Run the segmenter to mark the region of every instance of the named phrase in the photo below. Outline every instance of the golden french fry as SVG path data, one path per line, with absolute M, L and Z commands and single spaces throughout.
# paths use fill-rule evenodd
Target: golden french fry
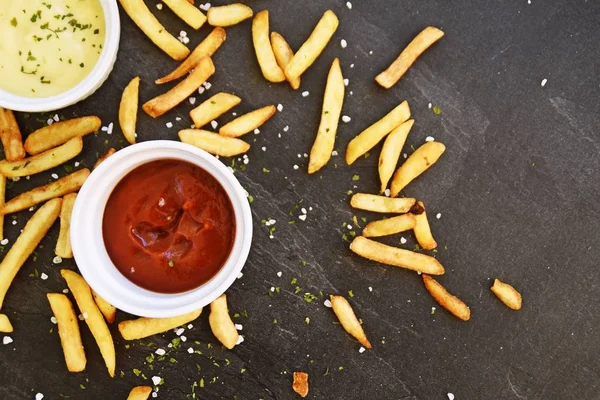
M 229 4 L 231 5 L 219 6 L 213 6 L 207 11 L 208 23 L 213 26 L 226 27 L 235 25 L 253 16 L 253 10 L 249 7 L 240 3 Z
M 414 119 L 410 119 L 403 123 L 392 131 L 385 140 L 381 150 L 378 169 L 381 183 L 381 193 L 385 192 L 387 185 L 395 170 L 406 139 L 414 123 Z
M 353 208 L 382 213 L 400 213 L 400 214 L 409 212 L 415 203 L 417 201 L 413 198 L 389 198 L 387 197 L 369 194 L 357 193 L 352 196 L 351 201 L 351 205 Z
M 241 102 L 241 98 L 232 94 L 221 92 L 211 97 L 195 108 L 190 111 L 190 116 L 194 123 L 196 128 L 200 128 L 231 109 Z
M 100 311 L 104 316 L 108 323 L 113 323 L 115 319 L 117 309 L 101 297 L 92 289 L 92 293 L 94 300 Z
M 1 309 L 5 296 L 14 278 L 24 263 L 44 237 L 60 213 L 62 199 L 54 199 L 49 201 L 37 210 L 27 223 L 19 236 L 0 264 L 0 309 Z
M 116 149 L 112 148 L 109 148 L 103 155 L 99 157 L 95 164 L 94 163 L 93 169 L 97 168 L 99 165 L 109 157 L 116 153 Z
M 53 123 L 53 124 L 43 127 L 29 134 L 24 144 L 25 150 L 31 155 L 36 155 L 61 145 L 76 137 L 82 137 L 93 132 L 97 132 L 101 125 L 101 121 L 99 117 L 95 116 L 86 116 L 84 117 L 76 118 Z
M 464 321 L 468 321 L 470 318 L 470 309 L 463 301 L 449 293 L 441 284 L 431 277 L 424 273 L 422 276 L 425 287 L 434 299 L 442 306 L 458 318 Z
M 344 80 L 340 66 L 339 60 L 337 57 L 333 62 L 329 71 L 327 82 L 325 89 L 320 123 L 315 141 L 311 150 L 308 168 L 308 173 L 311 174 L 317 171 L 327 164 L 334 149 L 335 140 L 340 116 L 343 104 L 345 89 Z
M 413 229 L 415 226 L 415 217 L 411 214 L 404 214 L 402 215 L 371 222 L 363 229 L 362 235 L 366 237 L 378 237 L 391 235 Z
M 142 107 L 145 112 L 152 117 L 156 118 L 162 115 L 176 106 L 187 98 L 199 88 L 208 78 L 214 74 L 215 70 L 213 62 L 209 57 L 204 57 L 188 76 L 169 91 L 152 99 L 145 103 Z
M 252 111 L 245 114 L 222 126 L 219 130 L 219 134 L 228 137 L 238 137 L 246 134 L 261 126 L 275 114 L 276 108 L 274 105 L 269 105 Z
M 391 197 L 395 197 L 413 180 L 424 172 L 439 159 L 445 150 L 445 145 L 439 142 L 431 141 L 433 142 L 427 142 L 421 146 L 415 151 L 408 158 L 397 170 L 394 174 L 390 187 L 391 191 Z
M 89 169 L 82 169 L 46 185 L 35 188 L 27 192 L 25 192 L 10 200 L 0 207 L 0 214 L 7 214 L 20 211 L 45 201 L 71 193 L 79 190 L 89 175 L 90 173 Z
M 80 372 L 85 370 L 87 360 L 81 338 L 77 317 L 73 306 L 70 300 L 64 294 L 54 293 L 48 293 L 47 298 L 49 302 L 56 321 L 67 368 L 69 372 Z
M 437 244 L 432 235 L 429 223 L 427 217 L 424 205 L 421 201 L 417 202 L 420 213 L 413 213 L 415 220 L 415 224 L 413 230 L 418 243 L 422 249 L 427 250 L 432 250 L 436 248 Z
M 522 297 L 520 293 L 512 286 L 497 279 L 495 279 L 493 285 L 490 290 L 509 308 L 515 310 L 519 310 L 522 305 Z
M 236 345 L 239 338 L 239 334 L 229 314 L 227 304 L 226 295 L 224 293 L 210 304 L 209 323 L 212 331 L 215 336 L 226 348 L 231 349 Z
M 201 307 L 200 309 L 180 316 L 168 318 L 140 318 L 133 320 L 122 321 L 118 325 L 119 332 L 125 340 L 134 340 L 143 338 L 168 331 L 189 323 L 199 317 L 202 311 Z
M 136 141 L 136 126 L 138 109 L 139 95 L 139 89 L 140 79 L 138 75 L 130 81 L 123 91 L 119 109 L 119 121 L 123 134 L 128 142 L 133 145 Z
M 132 389 L 129 394 L 127 400 L 147 400 L 149 397 L 152 391 L 152 387 L 148 386 L 137 386 Z
M 23 159 L 25 156 L 25 151 L 23 146 L 21 133 L 13 112 L 10 110 L 0 107 L 0 139 L 4 148 L 5 158 L 9 161 L 17 161 Z
M 308 374 L 304 372 L 296 372 L 296 370 L 293 374 L 293 383 L 292 387 L 295 392 L 303 398 L 305 398 L 308 394 Z
M 330 299 L 333 311 L 339 320 L 342 326 L 346 331 L 348 333 L 359 341 L 366 349 L 371 349 L 372 347 L 366 336 L 364 331 L 351 306 L 345 297 L 337 295 L 331 295 Z
M 192 52 L 175 70 L 163 77 L 155 80 L 155 84 L 160 84 L 170 82 L 183 76 L 198 65 L 201 59 L 212 56 L 219 48 L 226 39 L 226 31 L 222 28 L 216 27 Z
M 97 306 L 93 298 L 91 289 L 85 280 L 80 275 L 73 271 L 62 268 L 61 273 L 74 297 L 79 309 L 93 336 L 99 348 L 110 376 L 114 377 L 116 363 L 114 342 L 103 316 Z
M 0 175 L 0 209 L 4 208 L 5 200 L 6 180 L 6 176 Z M 4 232 L 3 228 L 4 222 L 4 214 L 0 213 L 0 240 L 4 240 Z
M 9 333 L 13 332 L 13 327 L 8 318 L 5 314 L 0 314 L 0 332 Z
M 397 106 L 381 119 L 363 131 L 349 142 L 347 149 L 346 156 L 346 161 L 348 165 L 352 164 L 357 159 L 375 146 L 387 135 L 393 130 L 410 118 L 410 109 L 407 101 L 403 101 L 400 105 Z
M 277 63 L 275 57 L 269 38 L 269 14 L 267 10 L 264 10 L 257 13 L 253 19 L 252 30 L 253 43 L 260 68 L 265 79 L 271 82 L 283 82 L 286 78 L 284 73 Z
M 195 146 L 211 154 L 226 157 L 230 157 L 245 153 L 250 149 L 250 145 L 241 139 L 227 137 L 213 132 L 197 129 L 185 129 L 179 131 L 179 137 L 182 142 Z
M 62 258 L 73 258 L 73 255 L 70 240 L 70 225 L 72 209 L 77 195 L 76 193 L 71 193 L 64 196 L 60 214 L 60 228 L 56 246 L 55 249 L 55 254 Z
M 354 239 L 349 248 L 355 253 L 365 258 L 381 263 L 433 275 L 441 275 L 445 272 L 444 268 L 438 260 L 428 255 L 385 245 L 381 243 L 359 236 Z
M 291 60 L 293 58 L 294 54 L 291 48 L 283 36 L 278 33 L 274 31 L 270 33 L 271 44 L 275 58 L 280 68 L 284 71 L 288 64 Z M 293 79 L 289 79 L 288 81 L 293 89 L 295 90 L 300 87 L 301 79 L 302 78 L 298 77 Z
M 200 9 L 191 4 L 186 0 L 162 0 L 178 17 L 191 27 L 196 30 L 197 30 L 205 23 L 207 19 L 205 15 L 200 11 Z
M 144 33 L 148 38 L 162 50 L 175 60 L 181 60 L 188 56 L 190 51 L 187 47 L 171 34 L 165 28 L 150 11 L 143 0 L 118 0 L 125 11 L 133 21 Z
M 421 54 L 442 37 L 444 36 L 444 32 L 437 28 L 431 26 L 426 28 L 416 36 L 404 50 L 400 54 L 394 62 L 384 71 L 378 75 L 375 79 L 383 88 L 391 88 L 405 73 Z
M 322 17 L 307 40 L 302 45 L 285 68 L 285 75 L 289 81 L 301 76 L 315 61 L 324 49 L 334 34 L 339 24 L 339 20 L 333 11 L 327 10 Z
M 5 160 L 0 161 L 0 174 L 10 178 L 27 176 L 42 172 L 62 164 L 80 154 L 83 148 L 83 141 L 81 137 L 76 137 L 69 140 L 65 143 L 55 148 L 45 151 L 34 156 L 17 161 L 12 162 Z

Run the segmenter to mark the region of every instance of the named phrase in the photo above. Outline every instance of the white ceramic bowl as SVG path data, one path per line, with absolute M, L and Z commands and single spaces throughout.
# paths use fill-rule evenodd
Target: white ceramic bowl
M 16 111 L 27 112 L 42 112 L 51 111 L 63 108 L 76 103 L 86 98 L 92 94 L 105 82 L 113 68 L 118 51 L 120 35 L 120 22 L 119 13 L 116 0 L 99 0 L 103 10 L 105 21 L 106 33 L 102 52 L 96 64 L 87 77 L 82 80 L 78 85 L 67 91 L 55 96 L 34 98 L 18 96 L 1 89 L 0 90 L 0 106 L 6 108 Z
M 159 140 L 140 143 L 128 147 L 111 156 L 92 172 L 79 192 L 72 213 L 70 237 L 75 260 L 80 271 L 87 282 L 99 295 L 119 309 L 138 316 L 162 318 L 180 315 L 207 305 L 228 289 L 238 276 L 246 261 L 250 248 L 252 237 L 252 217 L 246 193 L 232 173 L 219 160 L 202 150 L 187 144 L 174 141 Z M 206 283 L 193 290 L 176 294 L 163 294 L 146 290 L 129 281 L 113 264 L 105 248 L 102 229 L 102 223 L 105 206 L 112 191 L 119 181 L 133 169 L 143 164 L 160 159 L 179 159 L 199 166 L 211 174 L 223 186 L 231 201 L 235 213 L 236 231 L 234 241 L 229 257 L 218 273 Z

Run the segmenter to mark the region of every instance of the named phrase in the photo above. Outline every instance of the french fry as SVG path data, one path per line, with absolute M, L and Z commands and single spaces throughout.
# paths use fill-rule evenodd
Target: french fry
M 150 11 L 143 0 L 118 0 L 125 11 L 133 21 L 144 33 L 148 38 L 162 50 L 175 60 L 181 60 L 188 56 L 190 52 L 188 48 L 176 38 L 168 32 L 165 28 Z
M 36 155 L 64 144 L 71 139 L 84 136 L 100 129 L 101 121 L 99 117 L 95 116 L 86 116 L 84 117 L 76 118 L 53 123 L 53 124 L 43 127 L 29 134 L 24 144 L 25 150 L 31 155 Z
M 186 0 L 162 0 L 178 17 L 191 27 L 196 30 L 197 30 L 205 23 L 207 19 L 205 15 L 200 11 L 200 9 L 191 4 Z
M 162 115 L 176 106 L 187 98 L 199 88 L 201 84 L 205 82 L 208 78 L 214 74 L 215 70 L 213 62 L 209 57 L 204 57 L 188 76 L 169 91 L 152 99 L 145 103 L 142 107 L 145 112 L 152 117 L 156 118 Z
M 85 370 L 87 360 L 81 338 L 77 317 L 73 306 L 70 300 L 64 294 L 54 293 L 48 293 L 47 298 L 49 302 L 56 321 L 67 368 L 69 372 L 80 372 Z
M 395 172 L 390 186 L 391 192 L 391 197 L 395 197 L 413 180 L 424 172 L 436 162 L 445 151 L 445 145 L 439 142 L 431 141 L 433 142 L 427 142 L 421 146 L 415 151 L 408 158 Z
M 101 297 L 92 289 L 92 295 L 96 304 L 101 312 L 104 316 L 108 323 L 112 324 L 115 320 L 116 314 L 117 309 Z
M 293 383 L 292 387 L 295 392 L 303 398 L 305 398 L 308 394 L 308 374 L 304 372 L 296 372 L 296 370 L 293 374 Z
M 37 210 L 27 223 L 19 236 L 0 264 L 0 310 L 6 294 L 14 278 L 24 263 L 44 237 L 60 213 L 62 199 L 54 199 L 49 201 Z
M 385 140 L 381 150 L 378 169 L 381 183 L 381 193 L 385 192 L 387 185 L 395 170 L 406 139 L 414 123 L 414 119 L 410 119 L 403 123 L 392 131 Z
M 240 3 L 235 3 L 230 5 L 220 6 L 214 6 L 209 9 L 207 13 L 208 23 L 213 26 L 226 27 L 235 25 L 253 16 L 253 10 L 249 7 Z
M 0 314 L 0 332 L 9 333 L 13 332 L 13 327 L 10 321 L 6 315 L 4 314 Z
M 402 215 L 380 220 L 370 222 L 363 230 L 362 235 L 366 237 L 378 237 L 391 235 L 413 229 L 415 226 L 415 217 L 411 214 L 404 214 Z
M 214 95 L 195 108 L 190 111 L 190 116 L 192 119 L 196 128 L 200 128 L 202 127 L 211 121 L 217 118 L 237 105 L 241 102 L 241 98 L 232 94 L 221 92 Z
M 77 195 L 76 193 L 71 193 L 64 196 L 60 214 L 60 228 L 56 246 L 55 249 L 55 254 L 62 258 L 73 258 L 73 255 L 70 240 L 70 225 L 72 209 Z
M 226 33 L 223 28 L 217 27 L 211 31 L 211 32 L 192 52 L 175 70 L 163 77 L 155 80 L 155 84 L 163 84 L 177 79 L 183 76 L 197 66 L 201 59 L 212 56 L 219 48 L 226 39 Z
M 334 34 L 339 24 L 339 20 L 333 11 L 327 10 L 319 21 L 311 34 L 296 53 L 285 69 L 285 75 L 289 81 L 301 76 L 315 61 L 322 52 Z
M 112 148 L 109 148 L 103 155 L 99 157 L 95 164 L 94 163 L 93 169 L 95 169 L 104 161 L 109 157 L 116 153 L 116 149 Z
M 152 391 L 152 387 L 150 386 L 137 386 L 132 389 L 129 394 L 127 400 L 147 400 L 149 397 Z
M 329 160 L 334 149 L 335 139 L 343 104 L 345 89 L 344 80 L 340 66 L 339 60 L 337 57 L 333 62 L 329 71 L 328 76 L 327 83 L 325 88 L 321 119 L 316 138 L 310 153 L 308 169 L 309 174 L 316 172 L 324 166 Z
M 27 158 L 17 161 L 12 162 L 5 160 L 0 161 L 0 173 L 6 177 L 10 178 L 27 176 L 42 172 L 62 164 L 80 154 L 83 148 L 83 141 L 81 137 L 76 137 L 69 140 L 65 143 L 57 147 Z
M 520 310 L 522 305 L 522 297 L 520 293 L 512 286 L 497 279 L 495 279 L 493 285 L 490 289 L 498 298 L 501 301 L 509 308 L 513 310 Z
M 380 213 L 399 213 L 401 214 L 409 212 L 414 205 L 416 201 L 414 198 L 389 198 L 387 197 L 369 194 L 357 193 L 352 196 L 351 201 L 351 205 L 353 208 Z
M 410 118 L 410 109 L 408 103 L 405 101 L 393 109 L 388 114 L 353 138 L 348 145 L 346 155 L 346 161 L 349 166 L 357 159 L 375 146 L 387 135 L 392 131 Z
M 470 318 L 470 309 L 462 300 L 452 295 L 438 282 L 427 274 L 423 274 L 422 277 L 425 287 L 432 297 L 442 306 L 458 318 L 464 321 L 468 321 Z
M 211 154 L 226 157 L 231 157 L 245 153 L 251 148 L 249 144 L 240 139 L 223 136 L 219 134 L 203 130 L 195 129 L 185 129 L 179 131 L 179 137 L 182 142 L 195 146 Z
M 437 244 L 432 235 L 429 223 L 427 217 L 424 204 L 420 201 L 417 203 L 421 212 L 419 213 L 414 213 L 415 223 L 413 230 L 417 241 L 422 249 L 427 250 L 432 250 L 436 248 Z
M 427 255 L 382 244 L 378 242 L 359 236 L 354 239 L 349 248 L 359 256 L 381 263 L 433 275 L 442 275 L 445 271 L 441 263 L 433 257 Z
M 236 345 L 239 338 L 239 334 L 229 314 L 227 304 L 226 295 L 224 293 L 210 304 L 209 324 L 214 335 L 226 348 L 231 349 Z
M 375 78 L 378 84 L 385 88 L 389 88 L 396 84 L 405 73 L 421 54 L 436 42 L 444 36 L 444 32 L 437 28 L 431 26 L 426 28 L 416 36 L 389 67 Z
M 0 214 L 4 215 L 20 211 L 45 201 L 71 193 L 79 190 L 89 175 L 90 173 L 89 169 L 82 169 L 46 185 L 38 187 L 23 193 L 5 203 L 0 209 Z
M 103 316 L 97 306 L 93 298 L 91 289 L 85 280 L 80 275 L 73 271 L 62 268 L 61 273 L 74 297 L 79 309 L 93 336 L 99 348 L 110 376 L 114 377 L 116 361 L 115 354 L 114 342 Z
M 284 73 L 277 63 L 275 57 L 269 38 L 269 14 L 267 10 L 264 10 L 257 13 L 253 19 L 252 30 L 253 43 L 260 68 L 265 79 L 271 82 L 282 82 L 287 79 Z
M 119 123 L 124 136 L 130 144 L 134 144 L 136 141 L 136 126 L 138 109 L 139 95 L 139 89 L 140 79 L 138 75 L 129 82 L 129 83 L 125 88 L 122 94 L 119 109 Z
M 25 156 L 25 151 L 22 142 L 22 138 L 20 130 L 16 120 L 12 111 L 4 108 L 0 107 L 0 137 L 4 150 L 6 160 L 11 161 L 17 161 L 23 159 Z
M 202 307 L 200 309 L 180 316 L 168 318 L 140 318 L 133 320 L 122 321 L 118 325 L 119 332 L 125 340 L 134 340 L 144 338 L 170 330 L 189 323 L 199 317 L 202 311 Z
M 293 58 L 294 54 L 291 48 L 283 36 L 278 33 L 273 31 L 270 35 L 271 43 L 272 48 L 278 65 L 284 71 L 288 64 L 291 60 Z M 289 79 L 288 81 L 293 89 L 296 90 L 300 87 L 301 79 L 302 78 L 298 77 L 293 79 Z
M 0 175 L 0 209 L 4 208 L 5 200 L 6 180 L 6 176 Z M 4 240 L 4 232 L 3 228 L 4 222 L 4 214 L 0 214 L 0 240 Z
M 240 116 L 219 128 L 219 134 L 228 137 L 238 137 L 246 134 L 261 126 L 275 114 L 276 108 L 274 105 L 270 105 L 252 111 Z
M 355 338 L 367 349 L 371 349 L 372 347 L 364 331 L 351 306 L 345 297 L 337 295 L 331 295 L 330 299 L 333 311 L 339 320 L 342 326 L 346 331 L 349 334 Z

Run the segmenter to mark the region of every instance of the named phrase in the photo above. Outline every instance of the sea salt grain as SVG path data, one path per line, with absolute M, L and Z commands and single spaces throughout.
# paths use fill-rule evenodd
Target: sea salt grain
M 262 151 L 266 151 L 266 147 L 264 146 L 260 149 L 262 149 Z
M 3 345 L 7 345 L 13 342 L 13 339 L 9 336 L 4 336 L 3 339 Z
M 235 324 L 235 326 L 236 330 L 237 330 L 239 331 L 243 329 L 243 326 L 240 324 Z
M 45 396 L 41 393 L 37 393 L 35 396 L 35 400 L 42 400 L 44 397 Z
M 543 79 L 541 82 L 541 86 L 544 87 L 546 85 L 547 81 L 547 79 Z
M 243 336 L 240 335 L 236 343 L 236 345 L 238 345 L 244 342 L 244 340 L 245 340 Z
M 400 243 L 402 244 L 406 244 L 407 240 L 406 238 L 402 237 L 400 239 Z
M 288 132 L 289 131 L 289 127 L 287 124 L 283 129 L 284 132 Z
M 212 122 L 211 120 L 211 127 L 214 129 L 216 129 L 218 125 L 217 121 L 213 120 Z
M 14 219 L 12 222 L 12 225 L 16 225 L 17 223 L 16 219 L 15 221 Z
M 166 125 L 167 128 L 171 128 L 173 127 L 173 123 L 171 122 L 167 122 Z
M 441 213 L 437 213 L 436 216 L 437 219 L 440 219 L 441 217 Z
M 184 332 L 185 331 L 184 328 L 179 328 L 175 330 L 175 334 L 178 336 L 181 336 Z
M 361 346 L 359 349 L 359 353 L 361 353 L 365 352 L 366 349 L 365 348 Z
M 345 86 L 348 86 L 349 84 L 349 79 L 345 78 L 343 81 Z
M 299 215 L 298 218 L 303 221 L 305 221 L 307 217 L 304 213 L 303 215 Z
M 454 400 L 455 398 L 454 394 L 453 393 L 449 393 L 447 394 L 448 400 Z
M 189 323 L 191 324 L 188 324 L 187 328 L 190 329 L 194 328 L 193 327 L 193 324 Z
M 429 137 L 426 137 L 425 141 L 427 142 L 431 142 L 435 140 L 432 136 L 427 136 Z
M 204 86 L 200 86 L 198 89 L 198 93 L 201 94 L 203 94 L 205 90 Z
M 196 98 L 194 97 L 190 97 L 189 99 L 189 103 L 192 105 L 194 105 L 196 101 Z
M 278 273 L 277 271 L 277 276 L 280 277 L 282 276 L 282 272 L 280 270 Z
M 344 115 L 343 117 L 342 115 L 342 121 L 345 123 L 349 123 L 351 120 L 352 119 L 348 116 Z
M 345 48 L 347 47 L 347 43 L 346 40 L 342 39 L 341 38 L 340 44 L 341 48 Z
M 208 11 L 210 9 L 211 5 L 211 3 L 207 3 L 199 5 L 199 8 L 205 11 Z
M 54 179 L 58 179 L 58 177 L 59 179 L 58 174 L 54 173 L 50 175 L 52 176 L 51 177 Z
M 332 307 L 331 301 L 328 299 L 327 298 L 324 302 L 324 306 L 330 308 Z
M 187 337 L 183 335 L 181 336 L 180 337 L 180 338 L 182 342 L 186 342 L 187 341 Z
M 189 354 L 193 354 L 194 352 L 193 348 L 191 347 L 190 348 L 189 347 L 187 351 Z
M 299 168 L 299 166 L 298 165 L 294 165 L 293 168 L 294 170 L 298 170 Z
M 386 197 L 389 197 L 391 192 L 390 193 L 390 189 L 386 189 L 384 192 L 384 193 Z
M 347 3 L 346 1 L 346 5 L 348 9 L 352 9 L 352 4 L 349 0 Z
M 278 104 L 277 107 L 277 111 L 281 112 L 283 109 L 283 108 L 282 104 Z
M 309 91 L 303 91 L 302 93 L 302 97 L 306 97 L 309 96 Z
M 48 119 L 47 121 L 47 125 L 51 125 L 54 121 L 52 119 Z
M 152 396 L 153 398 L 157 398 L 158 395 L 157 392 L 152 392 Z
M 57 324 L 57 319 L 53 316 L 52 315 L 51 319 L 50 319 L 53 324 Z
M 112 134 L 114 125 L 112 122 L 108 125 L 107 130 L 107 134 Z
M 156 350 L 155 353 L 156 354 L 160 356 L 162 356 L 166 354 L 165 350 L 160 348 Z
M 46 280 L 48 279 L 48 275 L 44 273 L 41 273 L 40 277 L 42 280 Z
M 0 243 L 1 245 L 5 245 L 9 243 L 7 242 L 9 242 L 7 238 L 5 238 L 1 240 Z
M 161 3 L 157 4 L 156 3 L 156 7 L 158 10 L 162 10 L 163 6 L 163 4 Z
M 154 385 L 156 386 L 160 384 L 162 380 L 159 376 L 154 376 L 151 378 Z

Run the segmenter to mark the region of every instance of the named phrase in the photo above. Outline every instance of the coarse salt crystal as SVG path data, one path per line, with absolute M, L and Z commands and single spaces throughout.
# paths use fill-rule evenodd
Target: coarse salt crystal
M 171 128 L 173 127 L 173 123 L 171 122 L 167 122 L 166 125 L 167 128 Z
M 440 219 L 441 217 L 441 213 L 437 213 L 436 216 L 437 219 Z
M 69 293 L 69 289 L 66 288 L 62 290 L 62 293 L 66 294 Z
M 301 208 L 301 210 L 302 214 L 306 214 L 307 212 L 306 208 Z
M 209 82 L 207 81 L 203 83 L 203 85 L 207 91 L 208 90 L 212 87 L 212 84 Z
M 254 129 L 254 134 L 259 134 L 260 132 L 260 130 L 258 129 Z
M 155 352 L 157 355 L 162 356 L 166 354 L 166 351 L 164 349 L 160 348 L 155 351 Z
M 218 125 L 217 121 L 213 120 L 212 122 L 211 120 L 211 127 L 214 129 L 216 129 Z
M 178 336 L 180 336 L 184 333 L 185 329 L 183 328 L 179 328 L 175 330 L 175 334 Z
M 294 165 L 293 168 L 294 170 L 298 170 L 299 168 L 299 166 L 298 165 Z
M 12 225 L 16 225 L 17 223 L 16 219 L 15 221 L 14 219 L 12 222 Z
M 341 38 L 340 44 L 341 48 L 345 48 L 347 47 L 347 43 L 346 40 L 342 39 Z
M 57 324 L 57 319 L 53 316 L 52 315 L 51 319 L 50 319 L 53 324 Z
M 309 208 L 309 211 L 312 211 L 313 209 L 313 208 L 311 205 Z
M 7 238 L 5 238 L 1 240 L 0 243 L 1 245 L 5 245 L 9 243 L 7 242 L 9 242 Z
M 278 273 L 277 271 L 277 276 L 280 277 L 282 276 L 282 272 L 280 270 Z
M 160 384 L 162 380 L 159 376 L 154 376 L 151 378 L 154 385 L 156 386 Z
M 189 347 L 187 351 L 189 354 L 193 354 L 194 352 L 193 348 L 191 347 L 190 348 Z
M 58 114 L 55 114 L 53 117 L 54 121 L 59 122 L 60 118 L 59 118 Z
M 235 116 L 233 117 L 237 116 L 237 113 L 236 112 L 232 112 L 232 116 Z
M 302 97 L 306 97 L 309 96 L 309 91 L 303 91 L 302 93 Z
M 211 3 L 207 3 L 199 5 L 199 8 L 205 11 L 208 11 L 210 9 L 211 5 Z
M 260 149 L 262 149 L 262 151 L 266 151 L 266 147 L 264 146 Z
M 182 118 L 180 117 L 176 117 L 176 121 L 181 121 Z
M 275 292 L 275 287 L 272 286 L 270 289 L 271 292 Z
M 307 158 L 308 156 L 307 152 L 306 154 L 305 152 L 303 155 L 304 158 Z
M 403 156 L 404 160 L 405 159 L 408 157 L 407 153 L 404 153 Z
M 156 3 L 156 7 L 158 10 L 162 10 L 163 6 L 163 5 L 162 3 L 158 3 L 157 5 Z
M 352 4 L 349 0 L 347 3 L 346 1 L 346 5 L 348 9 L 352 9 Z
M 54 173 L 52 175 L 51 173 L 51 177 L 54 179 L 58 179 L 59 178 L 58 174 Z
M 244 340 L 245 340 L 243 336 L 240 335 L 236 343 L 236 345 L 238 345 L 244 342 Z
M 327 298 L 324 302 L 324 306 L 330 308 L 332 307 L 331 301 L 328 299 Z
M 241 279 L 243 277 L 243 273 L 240 272 L 237 277 L 237 279 Z
M 45 273 L 41 273 L 40 277 L 42 280 L 46 280 L 48 279 L 48 275 Z
M 350 68 L 354 68 L 354 64 L 352 63 L 350 66 Z
M 191 324 L 188 324 L 187 328 L 190 329 L 194 328 L 193 327 L 193 324 L 189 323 Z
M 448 393 L 447 396 L 449 400 L 454 400 L 455 398 L 454 394 L 452 393 Z
M 373 288 L 369 286 L 368 288 L 369 292 L 372 292 L 373 290 Z
M 181 37 L 185 37 L 187 36 L 187 32 L 183 30 L 180 31 L 180 35 Z
M 299 152 L 297 155 L 298 158 L 302 158 L 302 156 Z
M 384 193 L 386 197 L 389 197 L 391 192 L 390 193 L 390 189 L 386 189 L 384 192 Z
M 192 105 L 194 105 L 196 101 L 196 98 L 194 97 L 190 97 L 189 99 L 189 103 Z
M 288 132 L 289 131 L 289 127 L 287 124 L 283 129 L 284 132 Z
M 45 396 L 41 393 L 37 393 L 35 396 L 35 400 L 42 400 L 44 397 Z
M 366 349 L 365 348 L 361 346 L 359 349 L 359 353 L 361 353 L 365 352 Z
M 112 122 L 108 125 L 107 132 L 108 135 L 112 134 L 114 125 Z
M 347 224 L 346 228 L 347 226 L 347 230 L 348 228 L 349 230 L 353 229 L 352 225 L 351 224 Z
M 401 244 L 405 244 L 407 243 L 407 239 L 403 237 L 400 238 L 400 242 Z
M 431 142 L 435 140 L 432 136 L 427 136 L 429 137 L 426 137 L 425 141 L 427 142 Z
M 198 93 L 201 94 L 203 94 L 205 90 L 204 86 L 200 86 L 198 89 Z
M 54 121 L 52 119 L 48 119 L 47 121 L 47 125 L 51 125 Z
M 268 221 L 270 225 L 274 225 L 276 222 L 276 220 L 275 219 L 271 219 Z
M 282 104 L 278 104 L 277 107 L 277 111 L 281 112 L 283 109 L 283 108 Z
M 243 329 L 243 326 L 240 324 L 235 324 L 236 331 L 237 329 L 238 331 Z
M 332 152 L 332 156 L 338 156 L 338 152 L 335 150 L 333 151 Z
M 307 217 L 305 214 L 301 214 L 303 215 L 299 215 L 298 218 L 303 221 L 305 221 Z
M 348 86 L 349 84 L 349 80 L 350 79 L 346 78 L 343 80 L 345 86 Z
M 183 342 L 187 341 L 187 337 L 183 335 L 181 336 L 180 337 L 181 341 Z
M 343 117 L 342 115 L 342 121 L 345 123 L 349 123 L 351 120 L 352 119 L 348 116 L 344 115 Z
M 101 129 L 101 131 L 105 132 L 109 129 L 105 126 L 103 126 Z
M 369 55 L 372 55 L 373 53 L 372 49 L 370 52 L 369 50 Z
M 541 82 L 541 86 L 544 87 L 546 85 L 547 81 L 548 80 L 544 78 Z
M 3 339 L 3 345 L 7 345 L 13 342 L 13 339 L 9 336 L 4 336 Z
M 431 109 L 432 107 L 432 103 L 428 103 L 428 108 Z
M 157 398 L 158 395 L 157 392 L 152 392 L 152 394 L 151 394 L 153 398 Z

